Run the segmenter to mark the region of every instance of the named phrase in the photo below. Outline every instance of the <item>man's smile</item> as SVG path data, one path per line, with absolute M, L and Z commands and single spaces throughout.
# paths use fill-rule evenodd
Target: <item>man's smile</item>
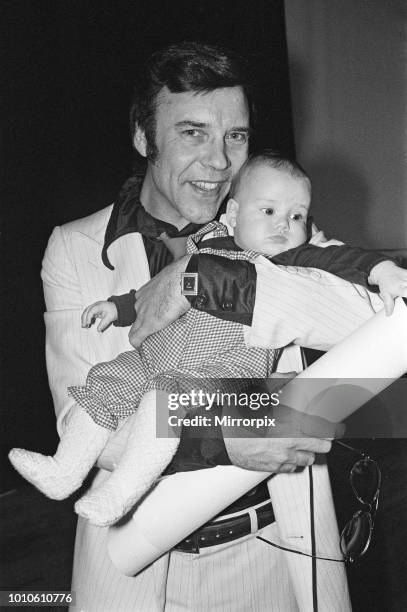
M 190 185 L 194 188 L 194 190 L 200 193 L 204 193 L 213 194 L 217 193 L 220 191 L 227 181 L 226 180 L 222 181 L 201 181 L 198 180 L 194 181 L 189 181 Z

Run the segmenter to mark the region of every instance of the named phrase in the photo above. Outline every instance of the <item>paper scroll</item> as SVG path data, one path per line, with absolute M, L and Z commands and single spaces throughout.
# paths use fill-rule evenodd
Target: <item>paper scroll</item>
M 407 308 L 404 302 L 399 298 L 393 315 L 388 317 L 381 311 L 302 373 L 285 387 L 281 396 L 282 403 L 337 422 L 342 420 L 366 402 L 372 395 L 378 393 L 407 371 Z M 192 532 L 208 521 L 266 477 L 267 473 L 248 471 L 232 466 L 220 466 L 210 469 L 180 473 L 162 480 L 138 507 L 131 520 L 120 526 L 111 526 L 108 538 L 108 550 L 113 562 L 120 571 L 129 576 L 134 575 L 174 546 Z M 364 379 L 366 393 L 361 392 L 356 401 L 353 394 L 350 401 L 332 402 L 331 390 L 356 378 L 359 386 Z M 297 397 L 296 388 L 299 380 L 318 379 L 317 401 Z

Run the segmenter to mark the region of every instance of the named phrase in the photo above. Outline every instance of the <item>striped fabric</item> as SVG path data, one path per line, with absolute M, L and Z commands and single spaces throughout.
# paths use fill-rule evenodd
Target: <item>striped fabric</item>
M 275 542 L 293 550 L 298 550 L 310 554 L 312 550 L 311 539 L 311 528 L 309 470 L 305 470 L 291 474 L 280 474 L 269 480 L 269 488 L 279 532 L 279 540 Z M 317 464 L 312 465 L 314 492 L 314 512 L 316 551 L 318 556 L 339 559 L 343 558 L 339 546 L 339 534 L 336 522 L 328 471 L 322 457 Z M 321 612 L 345 612 L 351 609 L 346 580 L 345 567 L 343 563 L 317 560 L 317 586 L 318 608 Z M 301 610 L 309 611 L 313 610 L 313 604 L 311 584 L 312 578 L 312 558 L 284 551 L 283 556 L 288 568 L 297 601 Z M 294 515 L 297 521 L 291 520 Z
M 77 596 L 76 610 L 102 612 L 153 611 L 158 610 L 192 612 L 196 610 L 267 610 L 284 612 L 299 609 L 309 611 L 308 599 L 311 586 L 309 570 L 283 563 L 284 555 L 254 538 L 234 542 L 217 551 L 213 547 L 197 559 L 178 553 L 165 556 L 135 578 L 124 577 L 115 570 L 106 553 L 106 529 L 94 527 L 79 519 L 75 550 L 73 586 Z M 88 304 L 138 287 L 149 279 L 148 264 L 141 236 L 137 234 L 125 235 L 109 247 L 109 258 L 116 270 L 111 271 L 103 266 L 100 257 L 106 225 L 111 211 L 109 207 L 86 218 L 55 229 L 50 239 L 44 259 L 42 272 L 47 310 L 45 317 L 47 332 L 47 367 L 60 431 L 63 427 L 64 416 L 74 402 L 67 394 L 68 385 L 84 386 L 89 369 L 95 364 L 112 360 L 115 356 L 129 350 L 126 328 L 115 328 L 98 335 L 95 329 L 83 330 L 80 326 L 81 311 Z M 309 338 L 313 345 L 326 346 L 358 325 L 360 318 L 355 302 L 359 300 L 367 317 L 366 298 L 345 282 L 341 285 L 340 309 L 320 309 L 321 300 L 325 299 L 332 304 L 332 284 L 320 283 L 318 296 L 312 299 L 315 284 L 303 285 L 303 294 L 296 293 L 297 282 L 292 283 L 292 294 L 278 291 L 280 279 L 264 267 L 258 266 L 257 300 L 255 314 L 254 329 L 246 331 L 253 345 L 272 346 L 275 339 L 269 323 L 286 311 L 294 314 L 295 305 L 303 310 L 302 299 L 307 298 L 307 310 L 318 333 L 318 339 Z M 273 479 L 282 496 L 273 493 L 273 504 L 279 516 L 285 516 L 285 531 L 295 533 L 302 521 L 301 514 L 307 502 L 303 487 L 294 486 L 294 481 L 280 476 Z M 345 574 L 336 571 L 329 580 L 321 576 L 320 610 L 349 610 Z M 318 523 L 318 532 L 322 542 L 337 530 L 329 484 L 324 466 L 314 478 L 314 486 L 321 489 L 320 503 L 321 519 Z M 299 369 L 298 352 L 295 347 L 282 370 Z M 285 512 L 283 499 L 297 497 L 298 502 L 289 513 Z M 292 339 L 299 342 L 308 339 L 301 327 Z M 301 278 L 299 269 L 293 272 L 281 270 L 293 280 Z M 343 314 L 348 298 L 352 304 L 347 321 Z M 334 328 L 337 316 L 337 333 L 331 330 L 324 338 L 324 327 Z M 276 299 L 279 305 L 274 314 L 269 299 Z M 95 483 L 106 477 L 106 472 L 99 470 Z M 121 429 L 112 440 L 112 449 L 121 434 Z M 277 340 L 286 342 L 288 333 L 284 332 Z M 287 566 L 293 590 L 288 587 Z M 166 584 L 167 563 L 170 570 Z M 298 604 L 293 602 L 294 591 Z M 276 525 L 266 529 L 276 530 Z
M 229 385 L 226 379 L 251 378 L 265 378 L 274 371 L 276 363 L 275 351 L 246 346 L 241 324 L 215 318 L 202 312 L 191 310 L 165 329 L 154 334 L 145 340 L 140 350 L 127 351 L 109 362 L 104 362 L 93 367 L 88 374 L 85 386 L 69 387 L 68 393 L 92 418 L 98 425 L 113 430 L 117 429 L 119 422 L 135 412 L 142 396 L 151 389 L 161 389 L 170 392 L 178 392 L 185 387 L 187 392 L 194 388 L 194 380 L 205 380 L 203 390 L 207 393 L 217 391 L 220 385 L 223 392 L 239 392 L 238 384 L 233 379 Z M 208 235 L 219 237 L 228 235 L 227 227 L 218 222 L 212 222 L 187 239 L 187 253 L 198 252 L 197 244 Z M 205 249 L 205 252 L 242 260 L 252 259 L 255 253 L 248 251 L 230 251 Z M 212 386 L 211 379 L 216 379 Z
M 276 348 L 293 344 L 325 351 L 346 337 L 382 308 L 383 304 L 378 295 L 369 292 L 361 286 L 352 284 L 326 272 L 312 268 L 306 268 L 277 266 L 261 256 L 256 262 L 257 277 L 256 300 L 253 316 L 252 326 L 246 330 L 246 342 L 251 345 Z
M 185 612 L 266 612 L 298 612 L 298 608 L 283 553 L 262 542 L 251 535 L 231 543 L 202 549 L 199 555 L 174 551 L 164 556 L 132 579 L 119 574 L 105 554 L 106 530 L 80 524 L 77 531 L 76 554 L 79 561 L 75 566 L 72 589 L 76 591 L 77 601 L 75 610 L 87 612 Z M 257 533 L 273 541 L 279 541 L 277 526 L 273 524 Z M 90 574 L 86 561 L 89 555 L 91 548 L 93 565 L 91 573 L 92 582 L 89 584 Z

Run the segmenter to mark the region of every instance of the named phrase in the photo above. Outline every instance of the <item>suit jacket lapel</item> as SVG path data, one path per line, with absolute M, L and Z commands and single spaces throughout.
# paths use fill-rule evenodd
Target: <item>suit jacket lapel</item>
M 101 252 L 103 245 L 103 237 L 97 234 L 91 235 L 76 231 L 72 237 L 73 255 L 78 273 L 79 282 L 82 292 L 84 305 L 88 305 L 96 300 L 106 299 L 110 296 L 128 293 L 130 289 L 137 289 L 150 279 L 149 267 L 141 234 L 133 233 L 126 235 L 114 242 L 109 249 L 109 258 L 115 269 L 111 270 L 104 265 L 101 259 Z

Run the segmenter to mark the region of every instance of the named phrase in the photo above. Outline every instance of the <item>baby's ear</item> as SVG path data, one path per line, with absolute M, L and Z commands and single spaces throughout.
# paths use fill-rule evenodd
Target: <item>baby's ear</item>
M 226 212 L 226 218 L 229 225 L 233 228 L 236 226 L 236 220 L 239 208 L 239 205 L 237 201 L 232 198 L 230 198 L 227 203 Z

